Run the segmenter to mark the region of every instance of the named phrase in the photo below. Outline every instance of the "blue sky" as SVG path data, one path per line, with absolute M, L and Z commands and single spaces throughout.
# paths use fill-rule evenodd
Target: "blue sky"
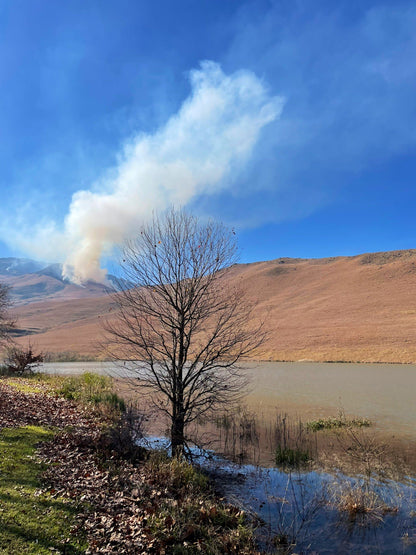
M 0 0 L 1 55 L 0 60 L 0 189 L 1 193 L 0 256 L 21 255 L 42 259 L 65 261 L 80 268 L 80 277 L 100 276 L 96 265 L 126 233 L 131 233 L 153 208 L 162 209 L 171 202 L 186 205 L 199 215 L 216 217 L 236 229 L 244 262 L 285 256 L 316 257 L 415 247 L 416 101 L 416 5 L 412 2 L 225 0 L 89 0 L 62 2 L 51 0 Z

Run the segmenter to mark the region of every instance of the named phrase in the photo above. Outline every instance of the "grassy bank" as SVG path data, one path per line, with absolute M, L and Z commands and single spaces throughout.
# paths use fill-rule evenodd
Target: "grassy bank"
M 214 495 L 206 478 L 189 464 L 173 461 L 159 453 L 149 453 L 136 447 L 130 442 L 132 430 L 126 427 L 123 404 L 111 390 L 111 380 L 89 374 L 74 378 L 35 376 L 28 378 L 2 378 L 0 385 L 0 553 L 7 553 L 190 553 L 256 553 L 252 532 L 244 513 L 219 501 Z
M 1 501 L 0 520 L 0 552 L 5 553 L 49 553 L 53 552 L 84 553 L 87 545 L 81 534 L 71 536 L 71 527 L 75 524 L 76 514 L 76 507 L 69 503 L 64 498 L 54 497 L 49 492 L 39 493 L 41 485 L 41 475 L 46 467 L 34 458 L 36 447 L 40 442 L 51 440 L 55 433 L 43 427 L 27 426 L 22 428 L 4 429 L 0 432 L 0 497 Z

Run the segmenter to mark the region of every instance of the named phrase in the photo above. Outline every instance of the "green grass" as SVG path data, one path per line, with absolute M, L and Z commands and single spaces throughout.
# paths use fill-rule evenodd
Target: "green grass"
M 276 465 L 280 466 L 293 467 L 299 467 L 304 465 L 310 462 L 311 458 L 308 452 L 297 449 L 293 449 L 288 447 L 284 447 L 278 446 L 275 453 L 275 457 Z
M 305 426 L 307 430 L 315 432 L 317 431 L 343 428 L 360 427 L 367 427 L 371 426 L 371 421 L 365 418 L 347 419 L 343 417 L 336 418 L 334 417 L 330 417 L 328 418 L 324 418 L 307 422 Z
M 85 553 L 86 545 L 83 538 L 71 536 L 71 527 L 75 522 L 76 509 L 66 500 L 52 497 L 48 494 L 39 493 L 40 484 L 40 475 L 45 466 L 37 461 L 33 456 L 38 443 L 53 438 L 53 432 L 42 427 L 29 426 L 22 428 L 4 429 L 0 431 L 0 553 L 9 554 L 49 554 L 54 551 L 69 554 Z
M 1 377 L 0 379 L 1 383 L 7 384 L 8 386 L 12 387 L 21 392 L 26 393 L 44 393 L 48 391 L 56 394 L 64 382 L 67 378 L 63 376 L 50 375 L 42 372 L 38 372 L 23 376 L 10 375 Z
M 89 372 L 80 375 L 67 378 L 63 381 L 61 386 L 58 390 L 58 394 L 69 400 L 75 400 L 84 403 L 100 404 L 101 403 L 108 405 L 113 408 L 121 411 L 125 411 L 125 401 L 113 392 L 113 385 L 112 378 Z
M 111 377 L 105 376 L 90 372 L 86 372 L 80 375 L 72 376 L 55 376 L 40 372 L 38 372 L 24 376 L 9 376 L 1 378 L 4 383 L 23 393 L 52 393 L 83 404 L 104 405 L 122 412 L 126 410 L 125 401 L 113 391 L 113 381 Z
M 27 383 L 19 381 L 11 380 L 7 380 L 7 379 L 3 382 L 6 383 L 11 387 L 22 393 L 37 393 L 39 392 L 39 388 L 36 383 L 30 384 L 32 383 Z
M 192 488 L 198 491 L 205 492 L 208 490 L 208 480 L 206 476 L 200 472 L 191 464 L 185 461 L 179 461 L 174 458 L 169 458 L 165 452 L 161 451 L 155 451 L 151 453 L 147 462 L 147 466 L 157 479 L 161 483 L 168 487 L 173 491 L 180 493 L 183 488 Z

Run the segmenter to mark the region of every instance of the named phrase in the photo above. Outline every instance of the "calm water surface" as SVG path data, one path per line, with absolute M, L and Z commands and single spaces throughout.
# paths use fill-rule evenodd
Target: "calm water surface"
M 290 412 L 298 411 L 301 416 L 315 418 L 319 416 L 336 415 L 339 410 L 343 410 L 346 414 L 370 418 L 381 428 L 388 431 L 402 434 L 416 439 L 416 365 L 312 363 L 263 363 L 246 368 L 253 380 L 253 390 L 248 399 L 250 405 L 267 414 L 277 408 Z
M 335 501 L 340 488 L 358 487 L 365 491 L 371 484 L 360 475 L 350 477 L 338 472 L 326 473 L 321 470 L 311 472 L 291 471 L 273 468 L 274 464 L 247 465 L 236 465 L 214 454 L 210 457 L 202 456 L 202 465 L 214 475 L 227 500 L 259 515 L 263 523 L 257 530 L 262 547 L 276 554 L 275 537 L 282 537 L 293 543 L 293 548 L 276 552 L 328 555 L 372 554 L 387 555 L 395 554 L 416 555 L 416 491 L 413 471 L 405 483 L 393 480 L 372 480 L 370 490 L 393 510 L 374 517 L 364 515 L 352 517 L 338 508 Z M 265 428 L 280 413 L 301 417 L 303 421 L 326 416 L 336 416 L 341 409 L 346 415 L 369 418 L 374 422 L 377 432 L 390 437 L 394 435 L 405 448 L 413 451 L 416 444 L 416 365 L 285 363 L 257 363 L 245 365 L 244 370 L 252 379 L 252 387 L 247 399 L 248 406 L 257 416 Z M 111 363 L 48 363 L 42 369 L 50 373 L 71 374 L 93 371 L 117 377 L 130 377 L 126 367 L 119 368 Z
M 319 363 L 281 363 L 264 362 L 245 364 L 244 370 L 252 378 L 252 387 L 246 401 L 251 409 L 266 419 L 273 418 L 277 411 L 298 415 L 304 420 L 327 416 L 336 416 L 340 410 L 351 416 L 365 417 L 374 421 L 379 429 L 401 437 L 416 440 L 416 365 L 371 364 Z M 43 365 L 44 370 L 52 373 L 69 374 L 94 371 L 118 377 L 128 376 L 128 371 L 108 362 L 83 362 L 81 363 L 48 363 Z

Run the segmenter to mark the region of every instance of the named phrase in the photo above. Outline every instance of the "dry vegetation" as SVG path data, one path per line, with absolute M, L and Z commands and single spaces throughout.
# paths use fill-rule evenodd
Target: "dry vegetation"
M 131 451 L 125 449 L 129 434 L 124 432 L 121 443 L 120 403 L 108 402 L 108 378 L 90 376 L 73 378 L 71 382 L 64 378 L 3 378 L 0 382 L 0 437 L 2 453 L 0 460 L 0 497 L 9 499 L 0 512 L 0 548 L 2 553 L 132 553 L 255 553 L 252 533 L 244 513 L 219 501 L 212 493 L 206 478 L 187 463 L 173 462 L 164 455 L 149 456 L 143 449 L 132 446 Z M 79 401 L 64 399 L 63 395 Z
M 263 351 L 256 356 L 263 360 L 290 360 L 387 362 L 416 363 L 416 250 L 408 250 L 315 260 L 285 259 L 233 266 L 230 276 L 231 281 L 247 291 L 252 300 L 258 302 L 255 316 L 265 321 L 270 337 Z M 31 334 L 34 343 L 43 351 L 57 352 L 70 350 L 92 356 L 103 355 L 97 347 L 101 333 L 100 323 L 103 317 L 112 314 L 113 307 L 110 297 L 103 296 L 78 300 L 47 300 L 18 307 L 16 311 L 20 328 Z M 25 342 L 27 338 L 23 335 L 17 340 Z

